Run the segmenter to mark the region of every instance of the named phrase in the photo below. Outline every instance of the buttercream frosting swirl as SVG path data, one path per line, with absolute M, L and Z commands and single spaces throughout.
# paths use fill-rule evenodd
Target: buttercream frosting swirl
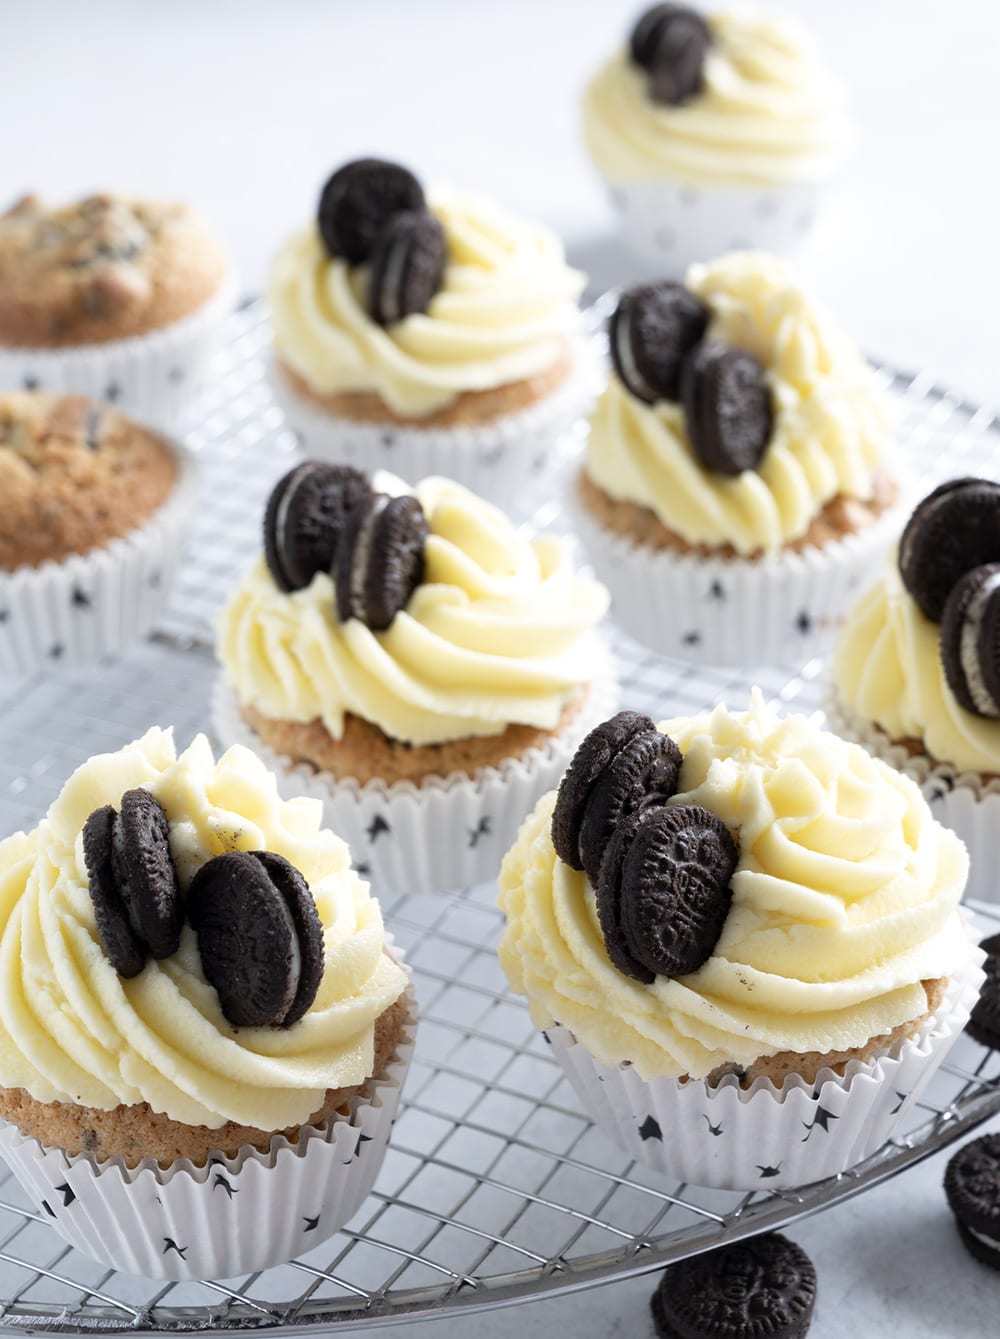
M 583 276 L 566 265 L 561 241 L 545 226 L 515 217 L 478 196 L 440 188 L 429 194 L 429 207 L 443 225 L 448 255 L 442 285 L 426 310 L 386 327 L 374 323 L 366 308 L 368 266 L 353 266 L 327 253 L 314 223 L 292 236 L 276 256 L 268 290 L 275 345 L 279 357 L 317 393 L 374 392 L 396 413 L 419 420 L 449 405 L 463 392 L 488 390 L 535 376 L 551 368 L 580 321 L 576 301 L 583 287 Z
M 860 1046 L 927 1011 L 921 981 L 949 975 L 968 959 L 969 947 L 957 908 L 967 876 L 968 860 L 960 839 L 934 821 L 917 785 L 860 748 L 819 730 L 804 716 L 779 717 L 756 693 L 747 712 L 715 711 L 662 723 L 684 755 L 676 804 L 701 804 L 720 816 L 737 839 L 739 850 L 731 907 L 713 954 L 695 974 L 642 984 L 615 970 L 606 952 L 588 879 L 557 859 L 549 835 L 555 793 L 541 800 L 501 868 L 500 904 L 508 920 L 499 955 L 513 989 L 528 996 L 533 1022 L 541 1028 L 554 1021 L 568 1026 L 601 1063 L 631 1062 L 643 1078 L 689 1075 L 702 1078 L 727 1061 L 746 1066 L 758 1057 L 786 1050 L 825 1053 Z
M 320 719 L 334 738 L 340 738 L 347 712 L 372 723 L 393 739 L 420 745 L 501 733 L 513 722 L 552 730 L 564 708 L 594 676 L 599 649 L 595 628 L 609 605 L 605 587 L 576 574 L 567 542 L 547 535 L 528 539 L 498 509 L 451 480 L 428 477 L 414 488 L 429 525 L 423 580 L 386 632 L 374 632 L 358 619 L 339 621 L 331 577 L 319 572 L 308 587 L 288 595 L 279 591 L 261 558 L 245 576 L 224 609 L 219 624 L 218 655 L 239 700 L 275 719 L 304 722 Z M 381 472 L 373 478 L 376 489 L 397 494 L 408 490 L 402 481 Z
M 873 722 L 894 740 L 919 739 L 934 760 L 952 765 L 957 771 L 1000 775 L 1000 721 L 976 715 L 959 704 L 947 682 L 939 649 L 940 625 L 927 618 L 904 587 L 894 557 L 885 576 L 863 595 L 846 618 L 837 642 L 834 667 L 837 690 L 845 705 L 857 716 Z
M 704 467 L 689 441 L 681 405 L 664 399 L 648 404 L 631 395 L 613 372 L 592 416 L 585 468 L 594 482 L 612 498 L 648 506 L 665 526 L 691 544 L 730 545 L 741 555 L 774 551 L 805 534 L 814 518 L 836 495 L 865 500 L 873 495 L 875 475 L 891 438 L 888 406 L 867 365 L 826 313 L 795 281 L 783 262 L 762 253 L 740 252 L 690 267 L 685 283 L 711 310 L 706 338 L 748 350 L 761 362 L 775 412 L 771 437 L 759 467 L 732 477 Z
M 668 177 L 697 184 L 732 184 L 764 187 L 816 182 L 829 176 L 843 152 L 847 136 L 842 90 L 821 66 L 812 45 L 798 25 L 745 10 L 727 10 L 708 17 L 713 39 L 704 64 L 702 90 L 682 106 L 662 106 L 650 98 L 647 73 L 632 62 L 626 48 L 615 53 L 591 80 L 584 97 L 583 122 L 586 145 L 599 170 L 613 183 Z
M 321 1105 L 327 1089 L 359 1084 L 370 1074 L 374 1053 L 374 1021 L 405 989 L 405 973 L 383 952 L 384 936 L 379 907 L 350 865 L 347 845 L 321 824 L 322 805 L 313 799 L 280 800 L 274 778 L 251 751 L 234 746 L 216 762 L 203 735 L 178 757 L 169 731 L 154 729 L 117 753 L 94 756 L 77 769 L 38 826 L 0 841 L 0 1085 L 25 1089 L 40 1102 L 69 1102 L 104 1110 L 145 1102 L 174 1120 L 214 1128 L 230 1120 L 275 1131 L 304 1121 Z M 267 849 L 285 856 L 304 874 L 314 896 L 324 932 L 325 970 L 316 999 L 302 1021 L 289 1029 L 232 1027 L 222 1014 L 217 995 L 202 973 L 195 932 L 186 924 L 177 954 L 160 961 L 151 960 L 136 978 L 125 980 L 114 971 L 99 940 L 80 835 L 88 814 L 139 785 L 156 795 L 168 817 L 170 847 L 183 888 L 203 862 L 222 851 Z

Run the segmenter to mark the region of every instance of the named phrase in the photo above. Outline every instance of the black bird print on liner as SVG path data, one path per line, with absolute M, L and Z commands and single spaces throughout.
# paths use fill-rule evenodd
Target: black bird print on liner
M 812 1122 L 802 1122 L 804 1128 L 807 1132 L 801 1142 L 807 1142 L 813 1131 L 817 1126 L 829 1134 L 829 1121 L 838 1120 L 839 1116 L 818 1105 Z
M 477 827 L 473 829 L 468 829 L 469 836 L 469 840 L 468 844 L 470 849 L 476 848 L 481 837 L 492 835 L 491 824 L 491 818 L 484 815 L 479 821 Z
M 306 1225 L 304 1229 L 305 1232 L 311 1232 L 317 1228 L 320 1220 L 320 1215 L 313 1217 L 304 1217 L 303 1220 Z
M 899 1100 L 895 1106 L 894 1106 L 889 1114 L 893 1115 L 898 1113 L 907 1099 L 907 1095 L 896 1090 L 896 1095 Z
M 760 1179 L 767 1179 L 775 1177 L 779 1175 L 781 1170 L 781 1162 L 775 1166 L 756 1164 L 757 1168 L 760 1174 Z
M 713 1124 L 706 1113 L 701 1113 L 707 1124 L 709 1133 L 713 1136 L 717 1137 L 723 1135 L 723 1127 L 719 1124 Z
M 648 1115 L 638 1128 L 639 1135 L 643 1142 L 653 1139 L 661 1140 L 663 1139 L 661 1128 L 657 1120 L 652 1115 Z
M 233 1195 L 239 1192 L 238 1188 L 234 1188 L 222 1174 L 217 1173 L 214 1178 L 213 1183 L 213 1189 L 220 1188 L 224 1190 L 231 1201 Z
M 376 815 L 366 829 L 366 833 L 370 842 L 374 844 L 375 840 L 383 833 L 389 833 L 391 830 L 389 823 L 382 815 Z
M 162 1254 L 165 1255 L 172 1250 L 178 1254 L 180 1258 L 185 1259 L 188 1247 L 180 1247 L 171 1237 L 164 1237 L 164 1246 Z
M 56 1187 L 57 1192 L 61 1193 L 63 1197 L 63 1207 L 68 1207 L 74 1202 L 77 1197 L 75 1192 L 69 1184 L 64 1182 Z

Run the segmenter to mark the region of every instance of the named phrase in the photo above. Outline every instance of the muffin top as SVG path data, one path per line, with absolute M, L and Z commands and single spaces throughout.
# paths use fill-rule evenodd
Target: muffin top
M 341 168 L 326 186 L 318 219 L 289 239 L 275 259 L 268 291 L 276 351 L 281 361 L 316 394 L 372 392 L 401 419 L 421 419 L 451 406 L 463 393 L 488 391 L 539 376 L 565 356 L 566 340 L 579 326 L 577 301 L 584 278 L 566 265 L 561 241 L 548 229 L 510 214 L 478 196 L 450 189 L 433 190 L 425 202 L 422 188 L 404 168 L 376 162 L 369 192 L 365 161 Z M 361 226 L 372 218 L 382 184 L 379 173 L 401 174 L 407 208 L 386 214 L 380 228 Z M 328 225 L 353 204 L 352 195 L 339 189 L 344 178 L 359 198 L 361 242 L 351 246 L 355 234 Z
M 239 700 L 276 720 L 302 722 L 320 719 L 334 738 L 341 738 L 347 712 L 379 727 L 389 738 L 414 744 L 432 744 L 476 736 L 499 735 L 512 723 L 555 729 L 563 709 L 599 671 L 603 660 L 595 630 L 609 603 L 605 588 L 575 572 L 568 542 L 547 536 L 527 538 L 497 508 L 450 480 L 429 477 L 411 489 L 395 476 L 379 472 L 370 485 L 356 471 L 341 471 L 363 483 L 354 518 L 345 525 L 335 478 L 328 489 L 322 477 L 311 500 L 295 511 L 312 484 L 309 473 L 285 476 L 297 490 L 275 494 L 280 504 L 269 508 L 269 562 L 262 557 L 239 584 L 220 616 L 217 653 Z M 282 552 L 296 547 L 282 526 L 320 541 L 292 590 L 275 580 L 274 526 Z M 389 522 L 385 535 L 356 523 L 362 509 L 373 525 Z M 338 519 L 347 535 L 333 557 L 335 582 L 330 573 Z M 391 608 L 383 607 L 387 592 L 395 597 Z
M 891 439 L 887 400 L 854 346 L 781 261 L 764 253 L 740 252 L 688 268 L 685 286 L 664 282 L 626 291 L 612 326 L 613 371 L 592 416 L 586 463 L 588 476 L 611 498 L 650 508 L 661 523 L 691 545 L 728 546 L 741 556 L 771 552 L 804 536 L 824 506 L 836 497 L 867 500 L 874 496 L 876 476 Z M 701 324 L 677 321 L 678 300 L 702 310 Z M 673 368 L 675 374 L 648 388 L 636 370 L 655 376 Z
M 608 918 L 587 875 L 559 859 L 553 845 L 555 792 L 541 800 L 505 859 L 500 878 L 500 904 L 508 919 L 499 957 L 514 990 L 527 995 L 535 1026 L 565 1024 L 602 1064 L 632 1063 L 644 1079 L 660 1075 L 704 1077 L 723 1064 L 750 1065 L 756 1058 L 784 1051 L 830 1053 L 858 1047 L 927 1012 L 923 981 L 947 976 L 968 960 L 969 944 L 957 908 L 967 877 L 968 859 L 959 838 L 935 822 L 916 784 L 861 749 L 821 730 L 803 716 L 780 717 L 755 694 L 747 711 L 730 713 L 723 705 L 703 715 L 666 721 L 657 727 L 677 744 L 681 757 L 676 792 L 658 808 L 654 820 L 700 805 L 703 824 L 721 821 L 735 846 L 727 911 L 698 968 L 684 975 L 649 974 L 652 980 L 638 980 L 613 964 L 606 935 Z M 621 902 L 610 910 L 612 922 L 631 915 L 643 947 L 665 924 L 642 910 L 664 895 L 669 870 L 675 895 L 704 893 L 703 843 L 683 840 L 636 869 L 637 884 L 620 883 Z M 613 837 L 598 879 L 602 898 L 612 857 Z M 685 944 L 688 930 L 681 910 L 678 937 Z
M 0 516 L 0 571 L 34 566 L 98 548 L 142 525 L 168 497 L 178 473 L 177 457 L 160 438 L 103 404 L 82 396 L 35 392 L 17 392 L 0 396 L 0 496 L 5 501 Z
M 226 270 L 226 258 L 218 241 L 195 210 L 181 204 L 139 200 L 117 195 L 98 195 L 56 208 L 46 207 L 38 197 L 29 194 L 0 216 L 0 345 L 59 348 L 99 343 L 147 333 L 192 314 L 220 290 Z
M 0 841 L 0 958 L 4 967 L 0 992 L 0 1086 L 25 1089 L 39 1102 L 71 1102 L 103 1110 L 143 1103 L 175 1120 L 214 1128 L 229 1121 L 275 1131 L 303 1122 L 322 1105 L 326 1090 L 357 1085 L 372 1072 L 375 1019 L 403 993 L 406 975 L 385 953 L 379 906 L 351 866 L 346 844 L 322 825 L 322 807 L 316 800 L 280 800 L 274 778 L 252 752 L 234 747 L 216 761 L 203 735 L 178 757 L 169 731 L 154 729 L 122 750 L 91 758 L 75 772 L 36 829 Z M 272 852 L 290 862 L 308 884 L 322 928 L 324 966 L 317 993 L 306 1013 L 290 1027 L 233 1025 L 203 970 L 204 930 L 184 922 L 177 951 L 147 963 L 128 980 L 112 967 L 96 918 L 83 832 L 89 816 L 106 804 L 117 808 L 133 787 L 149 791 L 165 814 L 169 848 L 183 900 L 205 862 L 228 852 Z
M 696 185 L 781 186 L 825 179 L 843 153 L 847 135 L 841 87 L 824 71 L 806 34 L 792 20 L 767 17 L 745 7 L 687 20 L 698 31 L 686 35 L 682 69 L 671 69 L 682 49 L 669 35 L 640 31 L 646 15 L 638 21 L 630 44 L 613 55 L 591 80 L 584 97 L 583 124 L 586 145 L 599 170 L 613 183 L 668 177 Z

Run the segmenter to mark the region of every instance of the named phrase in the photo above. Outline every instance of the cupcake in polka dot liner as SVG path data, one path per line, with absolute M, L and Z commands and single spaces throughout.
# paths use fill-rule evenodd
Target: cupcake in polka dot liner
M 722 665 L 800 662 L 820 648 L 842 617 L 855 591 L 889 547 L 905 516 L 896 465 L 890 461 L 890 409 L 868 366 L 826 313 L 797 283 L 781 261 L 759 253 L 735 253 L 689 270 L 685 286 L 665 280 L 623 292 L 609 326 L 612 371 L 590 421 L 586 457 L 573 492 L 579 530 L 599 576 L 611 588 L 614 615 L 625 631 L 664 655 Z
M 31 194 L 0 215 L 0 387 L 80 393 L 115 404 L 142 421 L 170 431 L 186 427 L 209 380 L 222 340 L 224 320 L 234 304 L 235 288 L 230 262 L 222 245 L 200 215 L 188 205 L 103 193 L 53 208 Z
M 527 492 L 538 494 L 560 457 L 560 439 L 591 403 L 597 375 L 592 349 L 581 339 L 578 300 L 584 277 L 566 266 L 561 242 L 551 232 L 464 191 L 440 188 L 427 192 L 409 169 L 379 159 L 349 162 L 333 174 L 322 191 L 316 219 L 286 242 L 275 259 L 268 292 L 275 351 L 273 389 L 290 427 L 300 435 L 306 454 L 343 461 L 370 471 L 385 467 L 412 482 L 429 475 L 447 475 L 505 505 L 523 504 Z
M 284 793 L 315 794 L 378 890 L 448 890 L 493 879 L 525 813 L 561 774 L 581 737 L 614 706 L 617 695 L 613 664 L 597 628 L 609 602 L 605 588 L 575 572 L 568 541 L 545 535 L 530 538 L 496 508 L 453 481 L 429 477 L 411 488 L 383 471 L 371 478 L 350 467 L 309 460 L 280 479 L 266 507 L 263 554 L 236 588 L 219 617 L 217 651 L 222 667 L 212 705 L 219 739 L 253 746 L 276 772 Z
M 178 757 L 169 731 L 155 729 L 118 752 L 92 757 L 74 773 L 37 827 L 0 841 L 0 1151 L 33 1201 L 65 1240 L 112 1269 L 156 1278 L 227 1277 L 280 1263 L 323 1242 L 354 1214 L 370 1190 L 382 1159 L 413 1047 L 417 1011 L 407 972 L 385 937 L 379 907 L 353 868 L 344 842 L 321 825 L 321 806 L 311 799 L 280 800 L 274 778 L 254 755 L 236 747 L 216 761 L 203 735 Z
M 733 249 L 756 247 L 784 253 L 797 247 L 811 230 L 828 183 L 844 158 L 850 136 L 842 88 L 824 69 L 807 34 L 795 22 L 742 7 L 704 15 L 682 4 L 657 4 L 639 16 L 625 46 L 614 53 L 590 80 L 583 101 L 583 131 L 587 150 L 608 187 L 628 245 L 661 273 L 680 279 L 687 265 Z
M 983 980 L 982 958 L 958 908 L 969 864 L 961 841 L 934 820 L 915 783 L 858 747 L 822 731 L 803 716 L 779 717 L 755 691 L 746 712 L 714 711 L 661 723 L 628 711 L 603 723 L 583 742 L 558 790 L 541 799 L 502 865 L 499 902 L 507 921 L 498 955 L 513 989 L 522 995 L 588 1114 L 627 1154 L 677 1180 L 736 1189 L 794 1187 L 840 1173 L 874 1153 L 908 1112 L 966 1023 Z
M 837 644 L 826 707 L 831 726 L 910 775 L 921 787 L 937 818 L 956 831 L 969 848 L 971 863 L 968 896 L 1000 901 L 997 872 L 1000 862 L 1000 483 L 980 477 L 945 482 L 919 503 L 904 530 L 897 551 L 881 578 L 851 609 Z

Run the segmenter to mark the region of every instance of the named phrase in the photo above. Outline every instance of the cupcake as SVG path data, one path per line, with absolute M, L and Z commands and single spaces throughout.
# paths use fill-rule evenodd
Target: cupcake
M 0 631 L 0 675 L 24 675 L 119 653 L 149 630 L 164 612 L 194 504 L 196 482 L 190 457 L 182 447 L 129 420 L 112 407 L 78 395 L 23 391 L 0 395 Z
M 613 369 L 591 419 L 586 458 L 576 488 L 580 531 L 598 573 L 612 591 L 615 616 L 627 632 L 663 654 L 724 666 L 802 660 L 815 651 L 844 614 L 853 590 L 886 550 L 900 522 L 897 481 L 884 462 L 891 438 L 888 405 L 870 370 L 852 345 L 777 259 L 757 253 L 736 253 L 689 270 L 685 286 L 666 280 L 626 290 L 609 325 Z
M 826 183 L 840 164 L 848 137 L 842 90 L 823 68 L 806 34 L 792 20 L 768 16 L 745 7 L 704 16 L 686 6 L 661 3 L 640 16 L 625 48 L 616 52 L 590 81 L 583 100 L 583 129 L 587 150 L 608 186 L 629 246 L 661 272 L 680 278 L 688 264 L 729 250 L 755 247 L 784 252 L 796 246 L 810 230 Z
M 550 536 L 526 537 L 497 509 L 453 481 L 431 477 L 410 488 L 384 472 L 371 479 L 350 467 L 308 461 L 285 476 L 273 491 L 265 516 L 264 553 L 233 592 L 218 622 L 218 656 L 223 666 L 214 701 L 216 731 L 222 741 L 249 743 L 269 762 L 284 792 L 322 797 L 330 823 L 345 839 L 378 890 L 451 890 L 493 878 L 525 812 L 558 779 L 581 736 L 607 712 L 616 692 L 609 658 L 595 629 L 609 602 L 605 588 L 575 573 L 568 543 Z
M 984 479 L 962 479 L 943 484 L 918 505 L 882 578 L 855 604 L 837 641 L 827 712 L 833 727 L 915 778 L 939 820 L 955 830 L 969 848 L 972 861 L 968 895 L 998 901 L 996 870 L 1000 861 L 1000 678 L 1000 484 Z
M 630 1156 L 678 1180 L 736 1189 L 769 1189 L 805 1184 L 842 1172 L 875 1152 L 911 1107 L 963 1027 L 984 975 L 958 906 L 969 865 L 962 843 L 934 820 L 915 783 L 856 746 L 822 731 L 803 716 L 779 717 L 756 692 L 746 712 L 713 711 L 660 724 L 632 712 L 620 713 L 586 738 L 558 790 L 541 799 L 502 865 L 499 900 L 507 921 L 498 954 L 514 991 L 527 996 L 532 1020 L 545 1034 L 587 1112 Z
M 559 437 L 588 406 L 593 370 L 580 336 L 577 304 L 584 277 L 567 267 L 558 238 L 542 226 L 517 218 L 478 196 L 446 188 L 428 193 L 405 167 L 376 160 L 359 160 L 337 170 L 323 189 L 316 219 L 286 242 L 275 260 L 268 291 L 275 350 L 274 391 L 290 427 L 298 433 L 307 453 L 346 461 L 364 469 L 389 468 L 411 482 L 430 474 L 444 474 L 505 504 L 517 501 L 557 462 Z
M 222 322 L 232 304 L 233 288 L 225 251 L 199 215 L 188 206 L 100 194 L 55 209 L 28 195 L 0 216 L 0 387 L 78 392 L 109 401 L 159 427 L 178 428 L 202 390 L 221 340 Z
M 109 1268 L 158 1278 L 230 1277 L 289 1259 L 336 1232 L 365 1199 L 381 1162 L 412 1047 L 415 1013 L 406 973 L 387 948 L 379 908 L 350 864 L 346 844 L 321 825 L 321 807 L 311 799 L 280 801 L 274 779 L 252 753 L 234 748 L 216 762 L 203 735 L 178 757 L 169 731 L 154 729 L 119 752 L 91 758 L 75 772 L 38 826 L 0 841 L 0 946 L 6 983 L 0 1008 L 0 1149 L 25 1191 L 66 1240 Z

